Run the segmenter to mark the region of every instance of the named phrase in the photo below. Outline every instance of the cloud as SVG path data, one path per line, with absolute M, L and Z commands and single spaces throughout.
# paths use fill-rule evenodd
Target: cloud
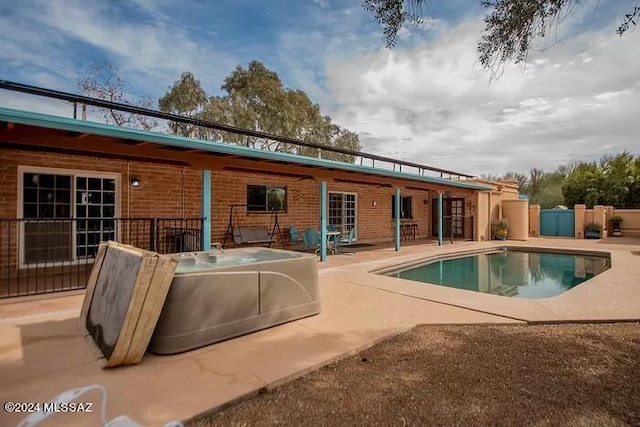
M 189 70 L 202 77 L 203 84 L 217 87 L 225 74 L 239 62 L 233 54 L 216 50 L 212 44 L 194 41 L 184 26 L 173 22 L 160 8 L 162 3 L 145 0 L 136 0 L 136 5 L 144 18 L 132 19 L 129 14 L 108 3 L 73 0 L 59 0 L 54 2 L 35 2 L 25 1 L 11 29 L 15 36 L 10 39 L 13 49 L 10 53 L 22 66 L 41 67 L 51 74 L 58 74 L 54 71 L 62 64 L 68 76 L 73 75 L 90 64 L 114 63 L 141 93 L 161 94 L 184 71 Z M 211 67 L 211 62 L 214 57 L 217 67 Z M 166 87 L 158 87 L 158 82 L 166 83 Z M 34 27 L 40 28 L 38 32 L 30 31 Z M 20 40 L 24 36 L 32 40 Z
M 587 0 L 547 39 L 534 44 L 529 63 L 524 67 L 507 67 L 499 80 L 491 84 L 478 65 L 476 47 L 484 27 L 479 6 L 462 0 L 433 3 L 422 25 L 402 27 L 396 49 L 386 49 L 381 27 L 360 5 L 349 0 L 315 0 L 311 2 L 257 2 L 246 0 L 222 0 L 214 6 L 205 1 L 193 1 L 188 9 L 169 0 L 136 0 L 128 3 L 24 0 L 17 6 L 0 6 L 0 69 L 2 77 L 61 90 L 75 91 L 74 75 L 93 63 L 115 63 L 138 95 L 161 96 L 183 71 L 193 71 L 209 94 L 215 94 L 224 78 L 236 67 L 258 59 L 277 72 L 287 86 L 306 91 L 335 122 L 357 132 L 366 151 L 474 174 L 495 173 L 539 167 L 549 169 L 573 159 L 595 159 L 606 152 L 615 153 L 627 149 L 638 154 L 636 112 L 640 110 L 640 58 L 637 54 L 637 33 L 615 37 L 620 9 L 594 0 Z M 71 116 L 70 105 L 0 91 L 0 105 Z
M 334 120 L 359 133 L 364 150 L 389 155 L 401 146 L 404 159 L 475 174 L 504 172 L 508 170 L 526 171 L 534 167 L 550 169 L 574 159 L 598 157 L 606 152 L 615 153 L 628 149 L 640 154 L 634 117 L 640 109 L 640 58 L 636 55 L 637 39 L 617 37 L 607 30 L 581 32 L 567 38 L 547 51 L 532 53 L 530 62 L 524 67 L 508 66 L 499 80 L 489 85 L 487 76 L 478 68 L 476 46 L 483 28 L 481 19 L 466 21 L 453 28 L 441 29 L 435 38 L 408 49 L 386 50 L 333 62 L 327 76 L 327 86 L 336 105 L 333 115 Z

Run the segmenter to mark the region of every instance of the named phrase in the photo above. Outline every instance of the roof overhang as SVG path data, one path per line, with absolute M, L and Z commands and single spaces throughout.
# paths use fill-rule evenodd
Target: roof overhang
M 75 119 L 10 109 L 0 107 L 0 140 L 15 143 L 48 145 L 50 141 L 35 141 L 37 134 L 49 130 L 61 131 L 55 134 L 56 148 L 72 150 L 86 150 L 96 154 L 110 155 L 114 152 L 111 142 L 119 144 L 117 154 L 133 157 L 140 157 L 157 160 L 164 159 L 187 163 L 195 167 L 206 167 L 203 157 L 209 155 L 251 161 L 243 166 L 250 169 L 255 162 L 260 162 L 260 168 L 267 171 L 272 171 L 285 165 L 296 170 L 291 174 L 303 176 L 313 175 L 330 177 L 333 170 L 355 175 L 369 177 L 368 181 L 377 176 L 395 181 L 411 181 L 418 183 L 483 191 L 493 189 L 488 186 L 440 178 L 315 158 L 201 140 Z

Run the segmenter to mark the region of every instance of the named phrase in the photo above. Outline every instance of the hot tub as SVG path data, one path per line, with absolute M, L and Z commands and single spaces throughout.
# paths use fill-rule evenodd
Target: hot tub
M 176 255 L 179 261 L 171 286 L 148 349 L 155 354 L 173 354 L 186 351 L 319 313 L 320 303 L 316 255 L 268 248 L 247 248 L 222 250 L 218 248 L 207 252 L 180 253 Z

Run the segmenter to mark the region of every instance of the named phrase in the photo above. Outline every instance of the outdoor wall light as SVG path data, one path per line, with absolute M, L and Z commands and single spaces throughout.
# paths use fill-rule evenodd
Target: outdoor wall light
M 131 179 L 131 186 L 136 188 L 140 186 L 140 180 L 136 177 L 135 177 Z
M 377 201 L 372 201 L 372 206 L 375 207 L 377 206 Z

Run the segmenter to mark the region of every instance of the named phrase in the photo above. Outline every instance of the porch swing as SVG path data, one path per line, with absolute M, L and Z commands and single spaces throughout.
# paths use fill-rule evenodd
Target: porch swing
M 233 247 L 243 246 L 260 245 L 267 244 L 271 248 L 271 244 L 278 241 L 274 237 L 279 237 L 283 249 L 285 249 L 284 240 L 282 236 L 278 220 L 278 212 L 275 208 L 271 210 L 270 229 L 270 233 L 268 228 L 263 226 L 242 226 L 238 218 L 237 208 L 247 207 L 247 204 L 231 204 L 229 212 L 229 220 L 223 241 L 222 246 L 224 248 L 228 237 L 232 236 Z

